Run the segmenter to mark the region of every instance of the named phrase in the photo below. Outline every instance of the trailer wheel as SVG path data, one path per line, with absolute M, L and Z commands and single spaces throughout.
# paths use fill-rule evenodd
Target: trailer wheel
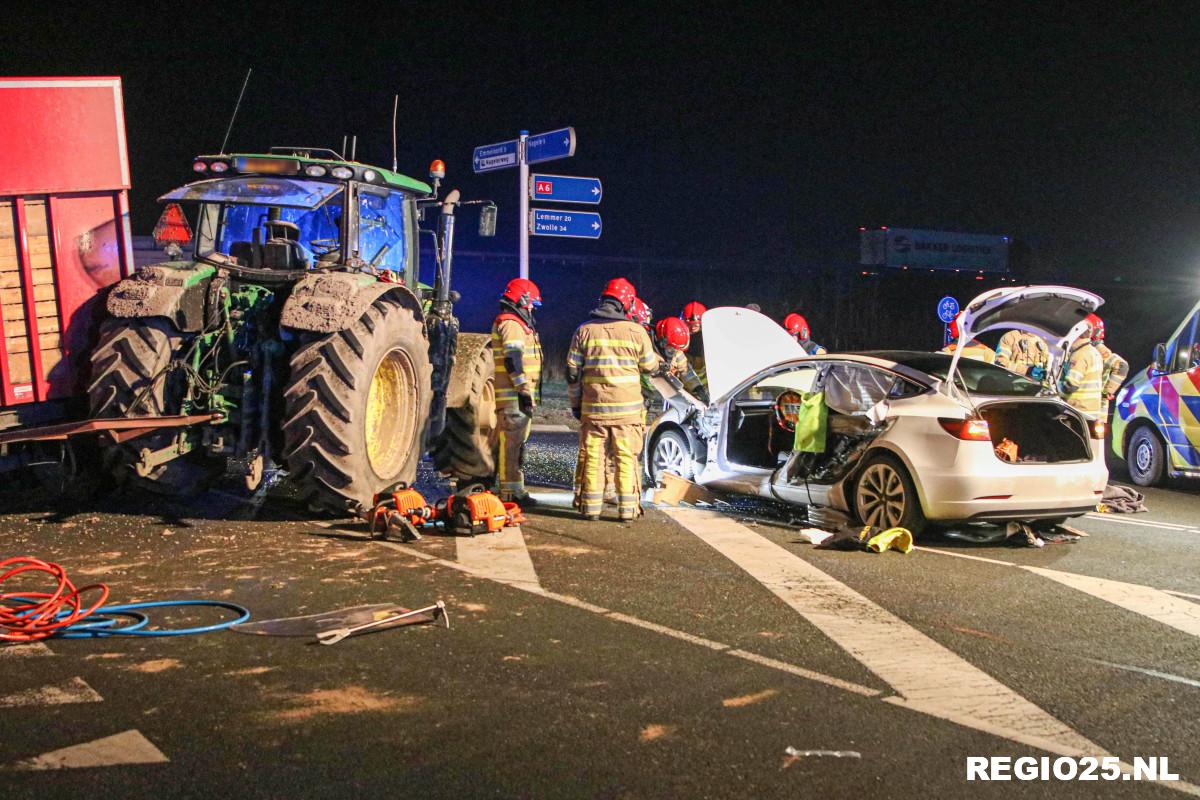
M 424 327 L 415 313 L 390 294 L 378 298 L 349 328 L 305 343 L 291 358 L 291 377 L 285 391 L 284 445 L 283 458 L 300 498 L 314 510 L 338 513 L 361 513 L 372 506 L 374 495 L 401 482 L 413 482 L 422 447 L 430 402 L 430 365 Z
M 451 397 L 455 405 L 447 408 L 444 430 L 432 444 L 431 455 L 435 468 L 442 474 L 456 479 L 460 485 L 470 482 L 479 482 L 490 485 L 494 478 L 498 443 L 494 381 L 494 359 L 490 343 L 467 355 L 460 350 L 461 361 L 457 363 L 452 380 L 462 384 L 451 390 Z

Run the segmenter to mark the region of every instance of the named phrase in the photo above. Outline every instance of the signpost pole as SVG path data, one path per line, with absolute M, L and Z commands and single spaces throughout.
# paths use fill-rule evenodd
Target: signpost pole
M 519 189 L 519 277 L 529 279 L 529 167 L 527 157 L 527 140 L 530 133 L 526 130 L 521 130 L 519 136 L 517 149 L 518 161 Z

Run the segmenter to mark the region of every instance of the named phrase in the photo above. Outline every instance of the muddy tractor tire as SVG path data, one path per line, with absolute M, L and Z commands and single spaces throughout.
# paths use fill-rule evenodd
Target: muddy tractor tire
M 430 404 L 431 370 L 423 324 L 414 312 L 393 295 L 385 294 L 374 301 L 352 325 L 341 331 L 315 338 L 302 345 L 291 358 L 290 379 L 284 393 L 285 402 L 283 458 L 299 498 L 315 511 L 358 514 L 370 508 L 375 494 L 402 482 L 413 482 L 421 455 Z
M 494 481 L 497 459 L 498 437 L 494 383 L 494 362 L 490 336 L 485 334 L 460 334 L 454 368 L 448 393 L 445 428 L 431 445 L 430 452 L 435 468 L 443 475 L 455 479 L 459 484 L 478 483 L 489 485 Z

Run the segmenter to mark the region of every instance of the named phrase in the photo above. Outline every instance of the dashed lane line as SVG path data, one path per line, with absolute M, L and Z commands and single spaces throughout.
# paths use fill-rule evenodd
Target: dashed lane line
M 921 551 L 1020 569 L 1039 575 L 1149 619 L 1174 628 L 1190 635 L 1200 637 L 1200 606 L 1183 598 L 1200 600 L 1200 596 L 1136 584 L 1084 575 L 961 553 L 939 548 L 920 546 Z
M 1166 522 L 1155 522 L 1144 520 L 1128 519 L 1110 514 L 1088 513 L 1085 518 L 1103 522 L 1107 522 L 1144 527 L 1158 528 L 1175 532 L 1200 532 L 1200 527 Z
M 16 771 L 34 771 L 79 768 L 88 768 L 123 765 L 165 763 L 170 760 L 136 729 L 111 736 L 45 753 L 7 766 L 2 769 Z
M 40 657 L 55 655 L 48 646 L 42 642 L 28 642 L 30 643 L 10 644 L 0 645 L 0 660 L 9 658 Z
M 520 527 L 506 527 L 498 533 L 456 537 L 457 561 L 473 572 L 497 581 L 537 592 L 541 587 Z
M 74 677 L 62 683 L 47 685 L 6 695 L 0 696 L 0 708 L 28 707 L 102 702 L 103 698 L 80 677 Z

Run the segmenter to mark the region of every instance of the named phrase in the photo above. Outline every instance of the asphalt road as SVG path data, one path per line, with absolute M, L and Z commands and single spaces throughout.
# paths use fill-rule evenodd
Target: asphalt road
M 186 504 L 126 494 L 76 508 L 11 482 L 0 493 L 0 554 L 28 554 L 63 563 L 79 582 L 105 581 L 115 601 L 210 597 L 242 603 L 261 621 L 377 603 L 418 607 L 443 599 L 452 625 L 396 628 L 322 647 L 307 639 L 220 633 L 181 638 L 52 640 L 42 647 L 0 648 L 0 793 L 5 797 L 552 797 L 1173 797 L 1200 780 L 1200 485 L 1147 491 L 1148 513 L 1134 517 L 1090 515 L 1076 522 L 1087 538 L 1030 550 L 934 537 L 909 555 L 814 550 L 768 505 L 740 503 L 725 510 L 652 509 L 636 524 L 576 520 L 565 493 L 548 488 L 522 528 L 473 539 L 429 535 L 412 544 L 370 541 L 359 523 L 309 520 L 282 499 L 253 503 L 227 491 L 211 491 Z M 965 782 L 968 756 L 1051 756 L 1085 752 L 1122 758 L 1165 756 L 1180 783 Z M 571 436 L 542 434 L 530 449 L 531 476 L 543 483 L 565 485 L 572 473 Z M 171 613 L 156 619 L 182 624 L 202 618 Z M 789 748 L 842 755 L 788 755 Z

